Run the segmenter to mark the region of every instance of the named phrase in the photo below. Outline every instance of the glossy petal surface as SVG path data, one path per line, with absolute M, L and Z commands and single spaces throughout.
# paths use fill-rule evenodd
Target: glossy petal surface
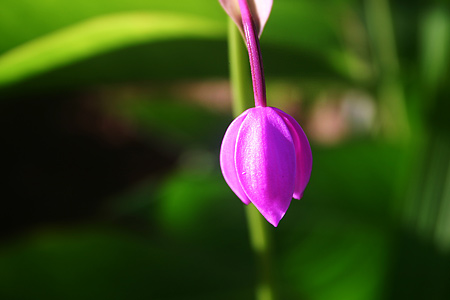
M 309 181 L 312 169 L 312 154 L 309 142 L 302 128 L 293 117 L 284 112 L 280 110 L 275 108 L 275 109 L 285 122 L 289 129 L 293 138 L 295 148 L 296 156 L 296 171 L 295 188 L 293 198 L 298 199 L 302 197 L 304 190 Z
M 272 107 L 257 107 L 248 110 L 247 115 L 240 128 L 237 139 L 235 159 L 237 176 L 245 193 L 250 200 L 270 223 L 276 226 L 284 215 L 290 204 L 294 191 L 296 158 L 294 144 L 289 129 L 285 122 Z
M 255 28 L 258 33 L 259 38 L 270 15 L 273 3 L 273 0 L 248 0 L 249 8 L 255 23 L 256 28 Z M 218 0 L 226 12 L 233 20 L 236 24 L 243 34 L 243 28 L 241 16 L 239 7 L 238 0 Z
M 239 181 L 236 174 L 235 157 L 235 153 L 237 137 L 240 128 L 242 123 L 247 115 L 247 111 L 245 111 L 232 122 L 228 128 L 225 134 L 224 138 L 222 142 L 220 154 L 220 164 L 223 175 L 227 183 L 233 191 L 241 200 L 246 205 L 250 203 L 250 201 L 247 196 L 243 190 Z

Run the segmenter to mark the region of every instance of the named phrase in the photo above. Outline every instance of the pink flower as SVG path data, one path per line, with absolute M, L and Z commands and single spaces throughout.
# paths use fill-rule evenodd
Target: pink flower
M 226 131 L 221 147 L 220 162 L 223 175 L 226 181 L 235 194 L 246 204 L 253 203 L 265 218 L 276 227 L 285 214 L 290 204 L 292 198 L 300 199 L 310 178 L 312 166 L 312 155 L 310 146 L 306 136 L 299 124 L 291 116 L 276 108 L 270 107 L 255 107 L 247 110 L 234 120 Z
M 290 116 L 277 108 L 267 107 L 264 75 L 259 41 L 259 37 L 270 13 L 272 5 L 272 0 L 249 0 L 250 4 L 245 0 L 219 0 L 227 12 L 239 27 L 245 38 L 249 55 L 254 93 L 255 107 L 245 111 L 232 122 L 226 132 L 221 146 L 220 163 L 223 175 L 227 183 L 237 196 L 246 204 L 253 203 L 265 218 L 276 227 L 285 214 L 290 204 L 292 198 L 300 199 L 306 186 L 309 181 L 312 167 L 312 155 L 310 146 L 306 136 L 299 124 Z

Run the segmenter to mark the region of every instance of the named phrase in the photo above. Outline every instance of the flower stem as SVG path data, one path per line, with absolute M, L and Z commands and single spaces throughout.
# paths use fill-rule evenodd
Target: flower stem
M 258 267 L 257 273 L 260 277 L 256 292 L 256 300 L 275 300 L 274 293 L 272 275 L 271 252 L 268 233 L 267 232 L 269 225 L 253 205 L 249 204 L 245 209 L 248 223 L 248 227 L 251 246 L 255 254 Z M 229 32 L 228 36 L 229 42 L 230 76 L 232 89 L 233 103 L 233 111 L 235 118 L 246 109 L 252 106 L 251 95 L 251 82 L 249 79 L 249 71 L 245 46 L 240 33 L 234 22 L 230 19 L 229 22 Z
M 264 74 L 258 34 L 256 31 L 256 27 L 247 2 L 246 0 L 238 0 L 241 13 L 244 33 L 246 41 L 250 63 L 252 76 L 254 94 L 255 106 L 259 106 L 266 107 L 266 91 Z

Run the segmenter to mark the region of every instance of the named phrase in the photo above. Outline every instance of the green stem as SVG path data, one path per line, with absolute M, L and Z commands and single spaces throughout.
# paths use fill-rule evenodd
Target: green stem
M 256 257 L 258 265 L 258 274 L 260 277 L 256 292 L 256 299 L 261 300 L 271 300 L 275 299 L 273 285 L 271 251 L 267 227 L 270 225 L 253 205 L 249 204 L 246 208 L 246 213 L 251 245 Z
M 230 75 L 233 103 L 233 114 L 236 117 L 248 108 L 253 107 L 253 97 L 248 56 L 246 48 L 240 32 L 230 18 L 228 39 L 229 45 Z M 251 246 L 256 256 L 258 267 L 259 282 L 256 291 L 256 299 L 261 300 L 275 300 L 274 293 L 272 275 L 271 252 L 268 234 L 267 230 L 270 225 L 251 203 L 246 208 L 246 213 Z
M 240 32 L 234 22 L 230 18 L 228 29 L 228 40 L 230 67 L 230 77 L 232 94 L 233 114 L 236 117 L 249 108 L 253 106 L 253 91 L 251 83 L 250 70 L 247 51 Z

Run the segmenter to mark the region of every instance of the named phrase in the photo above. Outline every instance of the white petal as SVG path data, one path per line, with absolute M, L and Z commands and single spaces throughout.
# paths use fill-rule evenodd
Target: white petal
M 260 37 L 270 15 L 273 3 L 273 0 L 248 0 L 248 5 L 255 23 L 256 28 L 256 32 L 258 32 L 258 36 Z M 218 0 L 226 12 L 233 20 L 236 24 L 241 32 L 243 34 L 243 28 L 241 16 L 239 6 L 238 0 Z

